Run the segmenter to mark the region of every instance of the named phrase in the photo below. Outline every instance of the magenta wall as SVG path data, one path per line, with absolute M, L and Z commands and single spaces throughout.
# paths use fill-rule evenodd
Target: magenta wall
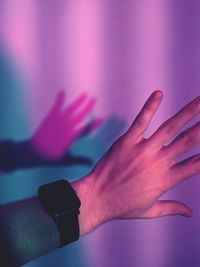
M 52 0 L 48 1 L 30 0 L 0 0 L 0 41 L 1 57 L 5 57 L 14 68 L 21 78 L 23 86 L 18 86 L 17 93 L 13 90 L 6 99 L 16 103 L 16 110 L 22 105 L 26 113 L 20 123 L 27 129 L 20 132 L 16 135 L 10 128 L 1 135 L 1 139 L 10 138 L 25 139 L 35 131 L 51 108 L 60 90 L 64 88 L 66 92 L 66 105 L 76 99 L 82 92 L 86 92 L 89 96 L 97 99 L 91 114 L 97 118 L 102 118 L 106 121 L 113 116 L 124 122 L 127 128 L 130 124 L 151 92 L 156 89 L 161 89 L 164 93 L 164 99 L 162 104 L 146 134 L 148 136 L 165 120 L 171 116 L 181 107 L 199 94 L 200 82 L 200 31 L 200 4 L 198 0 L 191 1 L 127 0 L 123 1 L 77 0 Z M 162 197 L 181 200 L 188 204 L 193 210 L 194 214 L 192 218 L 188 219 L 176 216 L 150 220 L 116 221 L 108 223 L 76 243 L 59 251 L 52 252 L 25 266 L 63 266 L 108 267 L 200 267 L 200 232 L 199 177 L 195 176 Z M 27 197 L 34 194 L 38 184 L 48 180 L 45 175 L 52 179 L 61 172 L 58 167 L 49 174 L 49 170 L 41 169 L 26 171 L 26 186 L 20 195 L 19 178 L 19 173 L 1 174 L 2 202 Z M 86 173 L 89 169 L 75 169 L 66 167 L 61 174 L 66 173 L 66 177 L 71 177 L 75 178 Z M 93 155 L 100 155 L 104 152 L 94 143 L 90 143 Z M 199 152 L 198 147 L 178 160 Z M 84 149 L 84 142 L 79 146 L 74 145 L 74 150 Z M 5 84 L 0 90 L 8 90 Z M 198 118 L 186 126 L 194 124 Z M 13 190 L 13 181 L 17 184 Z M 111 129 L 107 128 L 108 134 Z

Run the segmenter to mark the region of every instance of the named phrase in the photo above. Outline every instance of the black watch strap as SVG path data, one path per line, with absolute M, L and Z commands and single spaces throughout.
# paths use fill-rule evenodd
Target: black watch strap
M 79 229 L 78 214 L 77 214 L 73 212 L 66 215 L 64 215 L 62 221 L 61 221 L 58 223 L 57 224 L 60 235 L 60 247 L 62 247 L 65 245 L 75 241 L 79 239 Z
M 54 221 L 57 225 L 60 236 L 60 247 L 61 247 L 74 241 L 78 240 L 79 236 L 79 224 L 78 217 L 79 213 L 80 201 L 76 193 L 70 184 L 67 180 L 60 180 L 55 182 L 43 185 L 38 190 L 39 198 L 44 209 L 47 213 Z

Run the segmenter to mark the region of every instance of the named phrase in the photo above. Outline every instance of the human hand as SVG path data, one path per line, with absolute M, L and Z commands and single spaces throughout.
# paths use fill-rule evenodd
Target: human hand
M 32 147 L 38 153 L 46 158 L 51 159 L 58 159 L 65 155 L 68 150 L 73 143 L 84 134 L 88 134 L 96 129 L 102 122 L 103 120 L 97 119 L 84 126 L 80 126 L 91 111 L 94 106 L 95 102 L 95 98 L 91 98 L 87 103 L 85 107 L 80 111 L 78 111 L 83 104 L 86 100 L 88 94 L 82 94 L 70 105 L 67 108 L 63 109 L 63 105 L 65 100 L 65 92 L 61 91 L 58 96 L 56 101 L 53 107 L 47 116 L 38 128 L 31 140 Z
M 83 138 L 76 142 L 75 146 L 72 147 L 71 152 L 72 155 L 76 155 L 78 150 L 80 155 L 80 150 L 82 150 L 81 154 L 91 159 L 93 163 L 90 167 L 90 171 L 93 168 L 96 163 L 108 149 L 121 133 L 124 132 L 125 126 L 125 122 L 121 119 L 115 116 L 112 116 L 105 119 L 104 118 L 104 122 L 101 127 L 99 127 L 95 134 L 89 136 L 81 135 Z M 89 127 L 85 130 L 87 131 Z M 89 170 L 87 170 L 88 174 Z
M 200 143 L 200 124 L 199 122 L 187 130 L 182 132 L 169 144 L 165 145 L 167 141 L 171 140 L 181 129 L 187 122 L 200 112 L 200 97 L 196 98 L 185 106 L 171 118 L 164 122 L 152 136 L 145 139 L 143 135 L 160 104 L 163 96 L 163 92 L 158 90 L 153 92 L 127 132 L 114 142 L 110 148 L 96 165 L 89 175 L 78 181 L 72 183 L 82 203 L 80 214 L 80 230 L 82 235 L 88 233 L 101 224 L 109 220 L 116 219 L 125 219 L 148 218 L 159 217 L 169 215 L 182 215 L 190 217 L 192 213 L 191 209 L 181 202 L 170 200 L 158 200 L 163 194 L 188 178 L 200 172 L 200 154 L 194 155 L 181 162 L 176 161 L 177 157 L 187 152 Z

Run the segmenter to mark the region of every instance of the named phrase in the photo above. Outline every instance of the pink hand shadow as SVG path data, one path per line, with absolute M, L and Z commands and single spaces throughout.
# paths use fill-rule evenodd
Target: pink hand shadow
M 31 140 L 32 145 L 34 150 L 38 153 L 46 158 L 55 160 L 60 158 L 66 154 L 72 144 L 76 140 L 81 137 L 81 136 L 88 127 L 89 126 L 80 127 L 78 128 L 79 125 L 84 122 L 94 106 L 96 99 L 94 98 L 90 99 L 82 110 L 78 111 L 85 101 L 87 97 L 85 93 L 81 95 L 72 103 L 68 107 L 63 110 L 63 106 L 65 98 L 65 92 L 61 91 L 58 95 L 56 102 L 47 116 L 43 121 L 36 131 Z M 98 119 L 91 124 L 88 132 L 94 131 L 98 127 L 102 124 L 102 120 Z

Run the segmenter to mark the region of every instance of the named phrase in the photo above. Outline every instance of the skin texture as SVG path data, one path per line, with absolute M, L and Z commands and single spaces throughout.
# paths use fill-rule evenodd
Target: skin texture
M 169 145 L 164 145 L 178 134 L 182 127 L 196 115 L 200 112 L 200 97 L 195 98 L 172 117 L 166 121 L 148 138 L 144 138 L 143 134 L 147 128 L 153 116 L 157 110 L 163 98 L 163 92 L 159 90 L 155 90 L 150 96 L 126 133 L 116 140 L 110 148 L 92 170 L 90 174 L 77 181 L 73 182 L 72 184 L 82 202 L 79 219 L 81 236 L 87 234 L 103 223 L 110 220 L 117 219 L 129 219 L 152 218 L 170 215 L 181 215 L 191 217 L 193 212 L 186 204 L 172 200 L 158 200 L 164 193 L 176 186 L 190 177 L 200 173 L 200 154 L 195 155 L 180 162 L 175 161 L 177 157 L 189 151 L 200 143 L 200 122 L 185 131 L 180 133 Z

